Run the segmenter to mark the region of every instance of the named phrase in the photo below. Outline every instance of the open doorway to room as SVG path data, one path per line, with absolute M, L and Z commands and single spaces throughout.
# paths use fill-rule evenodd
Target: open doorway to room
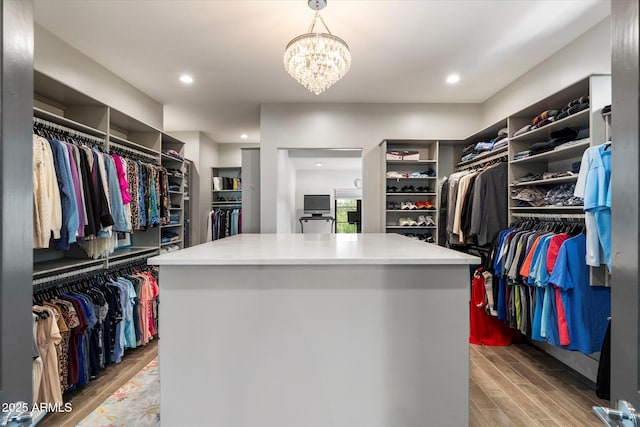
M 278 222 L 277 233 L 356 233 L 361 231 L 362 199 L 362 150 L 350 148 L 333 149 L 322 148 L 318 149 L 278 149 Z

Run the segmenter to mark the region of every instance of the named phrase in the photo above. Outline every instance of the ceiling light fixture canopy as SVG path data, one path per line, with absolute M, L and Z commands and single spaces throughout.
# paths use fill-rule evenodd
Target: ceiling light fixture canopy
M 284 59 L 284 65 L 287 72 L 300 83 L 312 92 L 318 95 L 338 81 L 349 71 L 351 64 L 351 56 L 348 46 L 345 41 L 331 33 L 318 11 L 327 5 L 327 0 L 308 0 L 309 7 L 316 12 L 308 32 L 291 40 L 285 48 Z M 318 19 L 325 28 L 327 32 L 313 32 Z

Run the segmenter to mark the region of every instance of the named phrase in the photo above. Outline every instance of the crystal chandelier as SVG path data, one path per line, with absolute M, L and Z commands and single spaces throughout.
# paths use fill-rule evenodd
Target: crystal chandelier
M 308 0 L 309 7 L 315 10 L 315 15 L 308 32 L 297 37 L 290 41 L 285 49 L 284 58 L 284 66 L 287 72 L 296 80 L 312 92 L 318 95 L 338 81 L 349 71 L 351 63 L 351 56 L 348 46 L 345 41 L 338 37 L 333 35 L 320 15 L 319 10 L 326 6 L 326 0 Z M 327 32 L 313 32 L 317 19 L 323 24 Z

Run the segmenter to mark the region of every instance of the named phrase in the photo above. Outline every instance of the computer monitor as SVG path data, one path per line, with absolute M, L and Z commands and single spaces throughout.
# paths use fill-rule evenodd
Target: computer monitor
M 315 216 L 319 216 L 325 214 L 330 214 L 331 210 L 330 201 L 330 195 L 326 194 L 327 195 L 304 195 L 304 214 L 311 214 Z

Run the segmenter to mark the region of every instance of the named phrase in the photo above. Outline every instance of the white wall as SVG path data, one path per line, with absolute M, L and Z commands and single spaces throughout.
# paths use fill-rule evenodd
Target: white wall
M 163 123 L 163 108 L 161 104 L 71 46 L 54 35 L 42 26 L 35 24 L 34 45 L 34 69 L 97 100 L 158 129 L 162 129 Z
M 271 197 L 276 197 L 276 201 L 277 209 L 276 214 L 277 222 L 274 229 L 270 230 L 264 230 L 261 225 L 261 233 L 277 232 L 280 233 L 294 233 L 297 220 L 295 216 L 295 200 L 296 174 L 293 165 L 289 159 L 287 150 L 278 150 L 276 164 L 277 175 L 273 183 L 278 185 L 275 192 L 269 191 Z M 261 205 L 264 197 L 262 192 L 264 187 L 264 183 L 261 170 Z M 261 212 L 261 223 L 262 225 L 262 210 Z
M 304 194 L 330 194 L 331 198 L 331 216 L 335 217 L 334 206 L 334 201 L 335 189 L 340 189 L 355 188 L 354 181 L 362 176 L 361 170 L 296 170 L 295 207 L 295 218 L 299 218 L 304 212 Z M 305 223 L 305 232 L 316 232 L 325 233 L 330 231 L 330 227 L 324 222 L 317 221 Z M 299 222 L 296 222 L 296 233 L 302 232 Z
M 591 74 L 611 74 L 611 22 L 609 17 L 599 23 L 559 51 L 492 96 L 482 104 L 482 127 L 490 125 L 572 84 Z
M 209 138 L 202 132 L 171 132 L 175 137 L 185 142 L 185 157 L 194 162 L 194 167 L 195 171 L 192 171 L 191 184 L 193 186 L 192 193 L 192 211 L 191 227 L 192 245 L 206 242 L 207 227 L 207 215 L 211 211 L 212 191 L 211 168 L 218 165 L 219 156 L 218 153 L 218 144 Z
M 480 106 L 473 104 L 263 104 L 261 110 L 261 232 L 276 232 L 278 223 L 277 190 L 278 148 L 363 148 L 363 232 L 379 232 L 381 228 L 380 215 L 382 179 L 380 170 L 379 143 L 385 139 L 424 139 L 428 138 L 461 139 L 479 129 Z
M 241 166 L 241 148 L 259 148 L 261 144 L 246 143 L 248 144 L 234 143 L 218 143 L 219 156 L 218 160 L 219 164 L 215 166 L 224 167 L 236 167 Z

